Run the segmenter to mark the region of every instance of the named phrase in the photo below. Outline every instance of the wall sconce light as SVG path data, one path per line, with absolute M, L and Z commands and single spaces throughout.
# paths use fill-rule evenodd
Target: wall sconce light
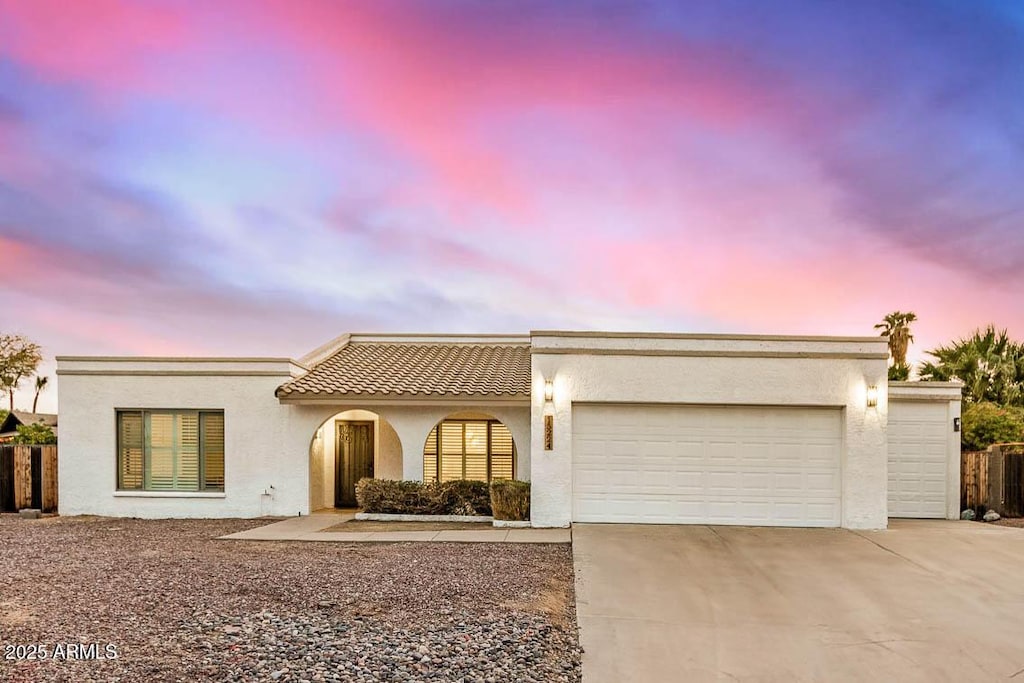
M 867 387 L 867 394 L 866 401 L 867 407 L 877 407 L 879 394 L 878 387 L 875 385 L 871 385 Z
M 553 402 L 554 390 L 553 380 L 549 379 L 545 380 L 544 389 L 544 398 L 546 402 Z

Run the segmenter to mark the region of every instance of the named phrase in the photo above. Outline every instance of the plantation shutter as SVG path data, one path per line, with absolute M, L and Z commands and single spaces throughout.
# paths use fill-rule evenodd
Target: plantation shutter
M 464 444 L 463 433 L 464 423 L 452 422 L 443 422 L 440 426 L 441 437 L 440 452 L 441 463 L 440 472 L 441 481 L 464 479 L 463 464 L 463 450 Z
M 194 491 L 199 489 L 199 456 L 198 413 L 151 412 L 146 414 L 146 422 L 148 438 L 148 450 L 145 469 L 147 489 L 159 491 Z
M 514 461 L 515 453 L 513 440 L 510 432 L 506 426 L 500 423 L 490 423 L 491 463 L 491 479 L 514 479 Z
M 437 454 L 438 428 L 436 425 L 431 431 L 427 438 L 424 448 L 423 460 L 424 466 L 424 482 L 435 482 L 437 479 Z
M 213 491 L 223 491 L 225 486 L 224 463 L 224 417 L 222 413 L 215 413 L 207 412 L 200 415 L 201 444 L 203 471 L 203 489 Z
M 176 456 L 175 489 L 194 491 L 199 490 L 200 453 L 199 448 L 199 413 L 179 413 L 175 416 L 175 424 L 179 437 Z
M 145 445 L 143 418 L 142 412 L 121 412 L 117 414 L 118 420 L 118 475 L 117 488 L 124 490 L 143 489 L 143 457 Z
M 464 479 L 488 481 L 488 422 L 466 422 L 465 427 L 465 462 Z
M 154 414 L 149 412 L 146 416 L 146 421 L 148 449 L 146 467 L 146 488 L 150 490 L 174 490 L 174 449 L 173 416 L 167 413 Z

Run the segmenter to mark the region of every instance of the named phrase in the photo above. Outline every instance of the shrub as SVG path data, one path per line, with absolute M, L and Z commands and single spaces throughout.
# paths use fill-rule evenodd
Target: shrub
M 962 442 L 964 450 L 973 451 L 983 450 L 996 443 L 1024 442 L 1024 410 L 1017 408 L 1002 407 L 993 403 L 983 402 L 965 405 L 962 416 Z
M 439 487 L 446 491 L 450 499 L 450 508 L 454 511 L 449 514 L 490 516 L 493 512 L 488 482 L 472 480 L 454 480 L 438 484 L 428 485 Z
M 359 506 L 364 512 L 388 514 L 455 515 L 480 515 L 487 516 L 491 514 L 490 498 L 486 482 L 463 480 L 427 484 L 415 481 L 403 481 L 363 478 L 356 484 L 356 496 Z
M 441 514 L 437 510 L 431 508 L 431 501 L 425 499 L 421 494 L 422 482 L 363 478 L 356 483 L 356 497 L 359 507 L 366 512 L 400 514 Z
M 501 520 L 520 521 L 528 520 L 530 515 L 530 486 L 529 482 L 505 479 L 497 479 L 492 482 L 490 488 L 491 503 L 495 519 Z
M 57 438 L 52 429 L 47 425 L 39 423 L 34 424 L 20 425 L 17 426 L 17 434 L 12 440 L 14 444 L 29 445 L 48 445 L 57 443 Z

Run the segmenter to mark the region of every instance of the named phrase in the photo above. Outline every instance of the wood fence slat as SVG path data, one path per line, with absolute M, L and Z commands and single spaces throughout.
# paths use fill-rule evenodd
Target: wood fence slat
M 57 445 L 48 445 L 42 447 L 43 487 L 43 498 L 42 503 L 44 512 L 56 512 L 58 507 L 57 465 Z
M 15 445 L 14 450 L 14 463 L 15 507 L 20 510 L 31 506 L 32 491 L 31 468 L 31 446 Z
M 4 445 L 0 445 L 0 512 L 14 512 L 18 510 L 15 506 L 14 481 L 14 463 L 13 465 L 14 453 L 13 446 Z
M 961 459 L 961 509 L 975 509 L 987 505 L 989 492 L 988 480 L 989 466 L 988 452 L 983 451 L 979 452 L 963 452 Z

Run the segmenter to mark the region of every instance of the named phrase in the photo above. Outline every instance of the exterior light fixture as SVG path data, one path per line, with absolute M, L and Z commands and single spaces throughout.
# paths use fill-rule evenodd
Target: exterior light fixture
M 878 403 L 878 399 L 879 393 L 877 385 L 870 385 L 867 389 L 867 396 L 866 401 L 867 407 L 877 407 Z
M 544 388 L 544 398 L 547 403 L 553 401 L 554 389 L 553 380 L 549 379 L 545 381 Z

